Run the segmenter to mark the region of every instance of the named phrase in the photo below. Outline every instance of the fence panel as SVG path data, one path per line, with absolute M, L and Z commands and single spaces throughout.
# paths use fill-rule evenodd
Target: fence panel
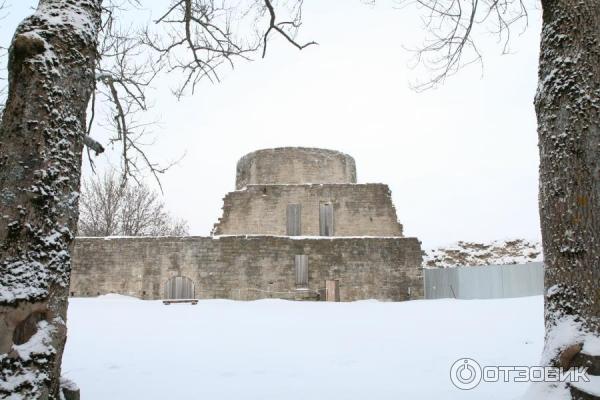
M 425 298 L 429 299 L 448 298 L 455 298 L 459 290 L 459 285 L 458 272 L 457 268 L 453 268 L 449 269 L 425 269 L 424 278 L 424 284 Z
M 524 264 L 510 265 L 494 265 L 471 267 L 441 268 L 425 268 L 424 274 L 425 299 L 451 298 L 466 299 L 482 299 L 519 297 L 544 294 L 544 270 L 542 261 Z

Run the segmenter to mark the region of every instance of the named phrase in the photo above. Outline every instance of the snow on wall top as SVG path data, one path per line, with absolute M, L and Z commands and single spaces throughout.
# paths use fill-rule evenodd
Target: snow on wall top
M 432 249 L 426 251 L 423 260 L 423 267 L 428 268 L 443 268 L 463 266 L 499 265 L 514 264 L 522 264 L 530 262 L 543 261 L 542 249 L 541 244 L 536 241 L 530 241 L 522 239 L 515 239 L 513 240 L 506 240 L 494 241 L 488 244 L 473 242 L 460 241 L 453 245 Z

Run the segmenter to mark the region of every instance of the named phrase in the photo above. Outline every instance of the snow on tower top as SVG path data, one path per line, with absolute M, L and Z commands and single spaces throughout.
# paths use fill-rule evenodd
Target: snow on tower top
M 267 184 L 344 183 L 356 183 L 356 168 L 354 159 L 349 155 L 333 150 L 314 148 L 292 147 L 281 147 L 283 148 L 263 149 L 247 154 L 238 161 L 236 173 L 236 190 L 241 189 L 250 184 Z

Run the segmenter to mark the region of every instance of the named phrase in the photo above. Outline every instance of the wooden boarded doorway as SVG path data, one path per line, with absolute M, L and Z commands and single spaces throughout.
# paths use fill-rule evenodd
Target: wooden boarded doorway
M 339 280 L 326 280 L 325 283 L 325 301 L 340 302 Z
M 308 255 L 295 255 L 295 268 L 296 284 L 296 288 L 308 288 Z
M 333 204 L 330 202 L 322 202 L 319 206 L 319 236 L 334 236 L 334 215 Z
M 176 276 L 171 278 L 167 281 L 165 285 L 164 296 L 165 299 L 195 299 L 195 287 L 194 283 L 190 278 L 183 276 Z
M 288 204 L 286 212 L 287 219 L 286 224 L 286 234 L 289 236 L 297 236 L 301 235 L 301 204 Z

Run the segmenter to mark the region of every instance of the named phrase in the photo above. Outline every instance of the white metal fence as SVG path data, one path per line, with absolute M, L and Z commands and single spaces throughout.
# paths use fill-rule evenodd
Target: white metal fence
M 544 268 L 542 262 L 534 262 L 525 264 L 505 265 L 494 265 L 470 267 L 442 268 L 424 268 L 424 290 L 426 299 L 450 298 L 465 299 L 482 299 L 520 297 L 543 294 L 544 288 Z

